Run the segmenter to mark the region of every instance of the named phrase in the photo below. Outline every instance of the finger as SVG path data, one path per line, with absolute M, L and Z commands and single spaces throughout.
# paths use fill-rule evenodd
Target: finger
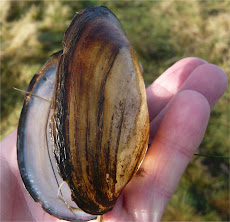
M 213 108 L 217 101 L 218 101 L 225 91 L 227 87 L 227 79 L 226 75 L 222 69 L 215 65 L 211 64 L 203 64 L 194 69 L 190 75 L 185 81 L 184 83 L 179 90 L 179 91 L 186 90 L 193 90 L 198 92 L 205 96 L 205 97 L 208 101 L 211 108 Z M 167 111 L 169 105 L 166 105 L 157 116 L 156 118 L 151 121 L 150 126 L 150 143 L 151 143 L 161 123 L 162 119 Z
M 127 211 L 133 212 L 140 221 L 160 221 L 161 216 L 168 201 L 175 189 L 191 157 L 199 145 L 202 139 L 209 119 L 210 107 L 205 97 L 194 91 L 183 91 L 174 98 L 163 120 L 158 133 L 145 158 L 140 171 L 134 179 L 129 183 L 125 189 L 124 196 Z
M 212 109 L 223 94 L 226 90 L 228 81 L 225 72 L 219 67 L 213 64 L 205 64 L 196 68 L 181 87 L 180 91 L 185 90 L 193 90 L 198 92 L 205 96 L 208 101 L 211 108 Z
M 168 69 L 155 81 L 148 87 L 146 91 L 147 95 L 147 99 L 148 107 L 149 111 L 150 121 L 155 118 L 155 117 L 163 108 L 177 92 L 178 90 L 191 73 L 194 69 L 203 64 L 206 64 L 207 62 L 201 59 L 193 57 L 189 57 L 181 60 L 176 63 Z

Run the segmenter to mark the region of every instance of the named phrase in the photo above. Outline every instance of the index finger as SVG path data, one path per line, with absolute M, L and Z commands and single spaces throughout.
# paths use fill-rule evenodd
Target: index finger
M 178 91 L 181 86 L 189 76 L 192 72 L 195 69 L 199 66 L 203 64 L 208 63 L 207 62 L 199 58 L 192 57 L 188 57 L 181 60 L 176 63 L 168 69 L 149 86 L 146 90 L 147 96 L 147 100 L 149 112 L 149 115 L 150 123 L 157 115 L 167 104 L 171 99 Z

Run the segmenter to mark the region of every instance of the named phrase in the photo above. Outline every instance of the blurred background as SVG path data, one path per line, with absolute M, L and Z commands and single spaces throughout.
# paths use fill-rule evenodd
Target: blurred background
M 25 90 L 33 75 L 38 72 L 50 55 L 62 49 L 62 41 L 64 32 L 68 26 L 74 14 L 89 5 L 104 5 L 114 12 L 122 24 L 127 33 L 129 39 L 133 45 L 140 61 L 144 68 L 144 79 L 147 86 L 152 82 L 166 69 L 180 59 L 189 56 L 200 57 L 221 67 L 229 76 L 230 72 L 230 1 L 180 1 L 169 0 L 165 1 L 31 1 L 0 1 L 1 47 L 1 140 L 16 128 L 23 102 L 24 95 L 12 88 L 16 87 Z M 163 217 L 163 221 L 229 221 L 230 200 L 229 195 L 229 159 L 215 159 L 194 156 L 185 172 L 175 193 L 171 199 Z M 230 99 L 228 90 L 212 112 L 208 128 L 198 152 L 209 155 L 229 156 L 230 147 L 229 132 L 230 127 L 229 112 Z

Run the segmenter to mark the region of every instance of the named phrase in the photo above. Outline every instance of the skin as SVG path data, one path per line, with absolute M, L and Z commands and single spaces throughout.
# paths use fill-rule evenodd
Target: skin
M 210 112 L 214 106 L 222 96 L 227 87 L 227 77 L 223 70 L 216 66 L 198 58 L 186 58 L 179 61 L 167 70 L 155 81 L 146 89 L 150 120 L 150 146 L 142 165 L 137 174 L 124 189 L 113 210 L 104 216 L 104 221 L 160 221 L 168 201 L 174 192 L 179 181 L 192 156 L 201 143 L 203 137 L 209 120 Z M 1 151 L 0 155 L 1 165 L 1 173 L 0 177 L 1 189 L 1 221 L 61 221 L 43 211 L 39 204 L 34 202 L 27 192 L 23 185 L 19 172 L 16 159 L 16 130 L 1 142 Z

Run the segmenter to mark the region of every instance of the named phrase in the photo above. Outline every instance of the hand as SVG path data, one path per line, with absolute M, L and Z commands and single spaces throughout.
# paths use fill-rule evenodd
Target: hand
M 150 118 L 150 140 L 151 144 L 141 167 L 136 175 L 124 189 L 113 210 L 104 216 L 104 221 L 159 221 L 161 218 L 169 199 L 172 195 L 189 161 L 201 142 L 206 128 L 211 110 L 224 92 L 227 86 L 227 79 L 225 73 L 218 67 L 197 58 L 187 58 L 179 61 L 167 70 L 154 82 L 147 89 L 147 99 Z M 1 142 L 1 209 L 1 220 L 11 220 L 30 221 L 34 220 L 43 221 L 59 221 L 59 220 L 43 211 L 39 204 L 32 200 L 24 187 L 18 170 L 16 158 L 16 130 Z

